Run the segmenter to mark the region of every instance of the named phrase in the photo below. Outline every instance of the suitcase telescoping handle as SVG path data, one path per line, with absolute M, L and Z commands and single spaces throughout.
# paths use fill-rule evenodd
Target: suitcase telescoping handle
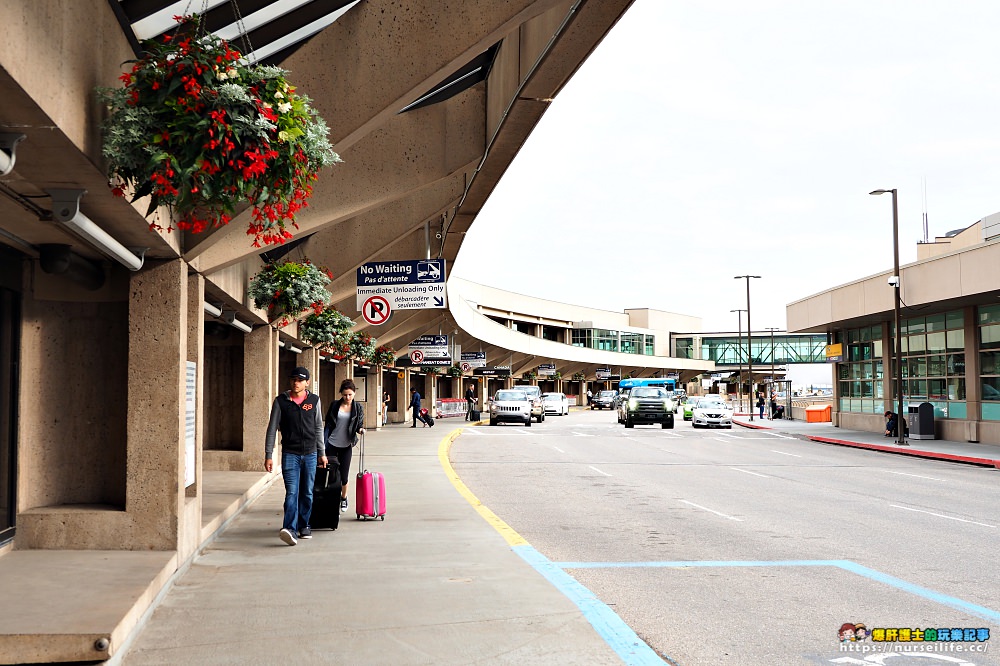
M 366 471 L 364 465 L 365 433 L 361 432 L 360 435 L 359 448 L 360 446 L 360 459 L 359 470 L 357 476 L 360 478 L 364 473 Z

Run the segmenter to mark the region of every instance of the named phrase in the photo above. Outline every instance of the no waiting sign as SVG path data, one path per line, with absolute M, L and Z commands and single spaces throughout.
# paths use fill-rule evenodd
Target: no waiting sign
M 362 311 L 362 315 L 365 321 L 372 325 L 379 325 L 385 323 L 388 319 L 391 312 L 391 307 L 387 300 L 381 296 L 370 296 L 363 304 Z

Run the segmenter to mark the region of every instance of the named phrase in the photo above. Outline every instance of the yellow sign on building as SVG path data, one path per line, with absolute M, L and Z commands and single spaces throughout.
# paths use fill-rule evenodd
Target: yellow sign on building
M 844 346 L 840 343 L 835 344 L 826 345 L 825 350 L 827 362 L 839 362 L 843 360 L 842 356 L 843 354 L 842 347 Z

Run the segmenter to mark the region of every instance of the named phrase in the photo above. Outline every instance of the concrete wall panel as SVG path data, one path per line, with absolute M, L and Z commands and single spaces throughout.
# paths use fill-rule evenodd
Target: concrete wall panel
M 127 307 L 125 303 L 81 303 L 42 301 L 24 298 L 22 330 L 18 488 L 18 509 L 70 504 L 107 505 L 125 509 L 125 454 L 127 410 Z

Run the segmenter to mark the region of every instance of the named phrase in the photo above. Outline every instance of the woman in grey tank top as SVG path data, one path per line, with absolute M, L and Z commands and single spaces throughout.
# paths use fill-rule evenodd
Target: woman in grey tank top
M 354 401 L 356 388 L 352 380 L 346 378 L 340 385 L 341 399 L 331 405 L 325 419 L 324 434 L 325 449 L 329 459 L 337 458 L 339 465 L 339 471 L 342 483 L 341 498 L 341 511 L 346 513 L 348 506 L 348 486 L 353 447 L 357 443 L 359 434 L 364 434 L 364 412 L 362 404 Z

